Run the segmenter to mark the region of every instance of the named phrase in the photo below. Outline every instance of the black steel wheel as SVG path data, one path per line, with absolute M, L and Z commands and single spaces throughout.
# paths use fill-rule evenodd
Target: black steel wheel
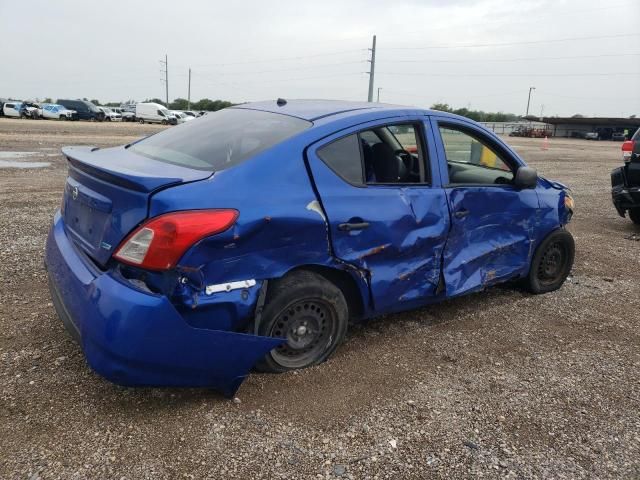
M 572 269 L 575 253 L 575 244 L 572 235 L 566 230 L 560 229 L 551 233 L 538 247 L 532 261 L 529 274 L 526 280 L 526 287 L 533 293 L 545 293 L 558 289 L 564 282 Z
M 275 373 L 304 368 L 323 362 L 332 354 L 345 336 L 348 320 L 348 307 L 340 289 L 321 275 L 307 271 L 297 271 L 270 285 L 259 331 L 261 335 L 282 338 L 286 342 L 273 350 L 255 367 L 260 370 Z

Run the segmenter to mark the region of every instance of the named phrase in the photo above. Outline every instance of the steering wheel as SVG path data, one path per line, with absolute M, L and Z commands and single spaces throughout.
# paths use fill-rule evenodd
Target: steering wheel
M 411 153 L 404 149 L 398 149 L 394 151 L 394 155 L 398 156 L 403 162 L 409 171 L 412 176 L 419 176 L 420 174 L 418 159 L 411 154 Z

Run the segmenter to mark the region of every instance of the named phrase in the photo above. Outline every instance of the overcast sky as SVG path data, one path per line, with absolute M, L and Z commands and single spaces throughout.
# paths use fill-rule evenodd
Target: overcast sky
M 224 1 L 190 0 L 174 1 L 0 0 L 0 98 L 96 98 L 104 102 L 165 96 L 160 60 L 169 55 L 169 99 L 187 96 L 187 71 L 192 68 L 191 100 L 207 97 L 238 102 L 277 98 L 324 98 L 366 100 L 368 86 L 367 61 L 372 34 L 377 34 L 378 47 L 375 82 L 381 101 L 427 107 L 436 102 L 446 102 L 452 106 L 524 114 L 529 87 L 534 85 L 530 114 L 571 115 L 629 116 L 640 113 L 640 0 L 503 0 L 422 0 Z

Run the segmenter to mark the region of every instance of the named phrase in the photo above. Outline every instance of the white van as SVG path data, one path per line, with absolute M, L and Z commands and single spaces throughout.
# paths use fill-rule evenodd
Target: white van
M 177 119 L 165 106 L 155 103 L 136 103 L 136 117 L 141 124 L 148 123 L 172 124 L 173 125 L 177 124 Z
M 3 114 L 8 117 L 20 117 L 20 109 L 22 105 L 22 102 L 6 102 L 3 106 Z

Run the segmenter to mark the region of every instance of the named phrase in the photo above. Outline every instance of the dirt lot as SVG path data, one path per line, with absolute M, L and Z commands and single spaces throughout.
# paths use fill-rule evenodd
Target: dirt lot
M 541 150 L 542 140 L 513 138 L 508 141 L 541 173 L 573 187 L 578 211 L 570 228 L 578 245 L 572 279 L 556 293 L 538 296 L 503 287 L 417 311 L 382 318 L 351 330 L 346 342 L 329 362 L 302 372 L 283 375 L 251 375 L 232 402 L 206 390 L 128 389 L 114 386 L 92 373 L 54 312 L 47 289 L 42 259 L 45 237 L 60 202 L 66 167 L 58 148 L 64 145 L 81 144 L 104 146 L 122 144 L 160 128 L 133 124 L 102 124 L 0 119 L 0 161 L 49 162 L 49 167 L 28 169 L 0 168 L 0 478 L 127 478 L 459 478 L 480 476 L 522 478 L 640 478 L 640 242 L 628 238 L 640 229 L 616 215 L 609 196 L 609 171 L 620 163 L 620 143 L 551 139 L 548 151 Z M 16 160 L 9 152 L 34 152 Z

